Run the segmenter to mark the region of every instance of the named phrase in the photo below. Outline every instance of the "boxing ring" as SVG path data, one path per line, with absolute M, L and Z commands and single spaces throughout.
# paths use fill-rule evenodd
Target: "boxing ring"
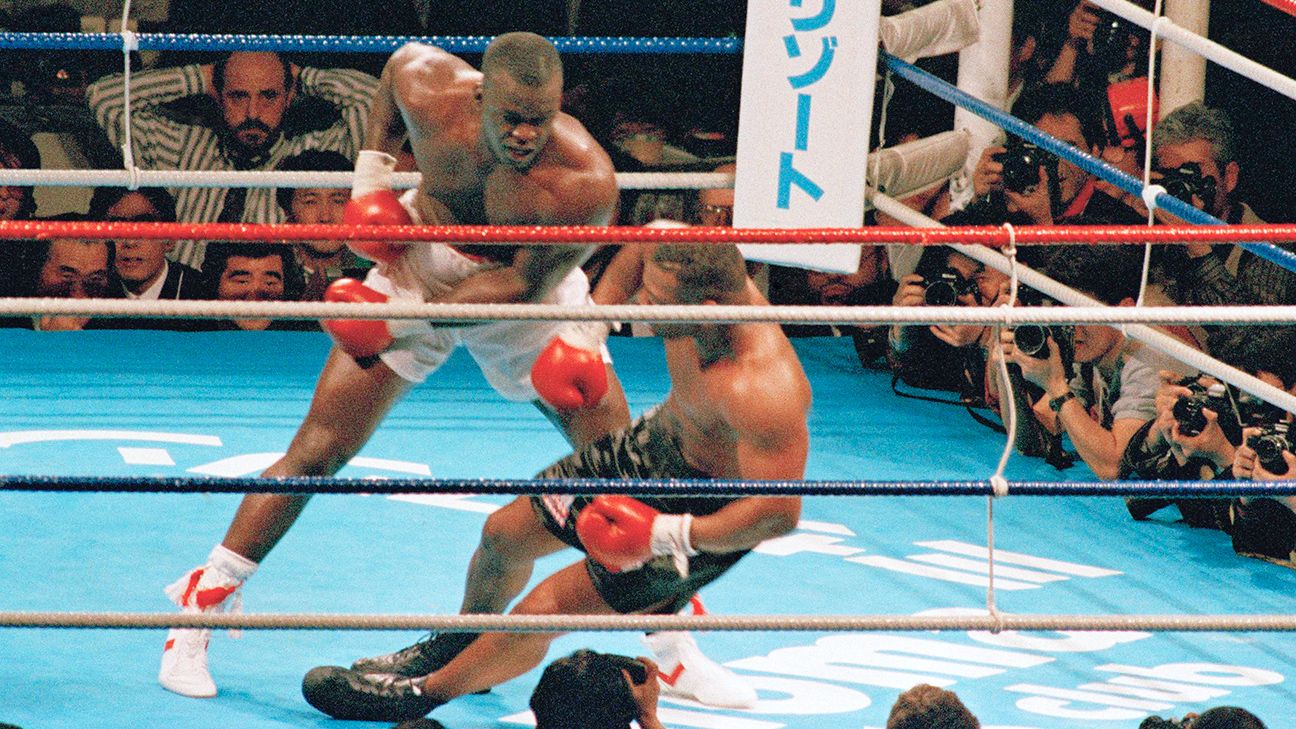
M 1081 463 L 1062 473 L 1039 461 L 1013 457 L 996 472 L 1004 440 L 947 405 L 894 398 L 889 374 L 861 369 L 847 339 L 805 339 L 794 342 L 815 394 L 806 484 L 724 484 L 737 493 L 809 492 L 797 531 L 764 544 L 704 594 L 711 616 L 599 619 L 559 616 L 529 624 L 494 616 L 455 617 L 467 555 L 486 515 L 528 487 L 570 491 L 579 484 L 529 484 L 525 479 L 570 449 L 535 409 L 498 399 L 462 351 L 394 408 L 361 454 L 334 479 L 279 484 L 251 479 L 278 456 L 304 414 L 329 341 L 320 333 L 0 332 L 3 428 L 0 447 L 0 623 L 0 721 L 24 726 L 339 726 L 301 700 L 300 678 L 310 667 L 405 645 L 427 627 L 478 624 L 516 630 L 560 623 L 584 628 L 555 642 L 550 659 L 582 646 L 634 655 L 645 653 L 631 629 L 692 626 L 706 651 L 759 689 L 761 703 L 741 712 L 663 700 L 660 717 L 667 726 L 736 729 L 882 726 L 896 693 L 920 682 L 955 690 L 989 729 L 1133 727 L 1147 714 L 1177 715 L 1219 704 L 1244 705 L 1278 728 L 1295 713 L 1295 571 L 1234 555 L 1226 535 L 1171 522 L 1165 513 L 1143 524 L 1130 521 L 1119 496 L 1128 493 L 1273 494 L 1282 488 L 1264 484 L 1101 484 Z M 384 228 L 381 238 L 527 242 L 574 241 L 760 240 L 935 244 L 956 241 L 1001 266 L 1015 246 L 1062 240 L 1294 240 L 1289 225 L 1248 229 L 728 231 Z M 245 490 L 336 491 L 317 498 L 248 588 L 248 615 L 177 615 L 159 589 L 211 546 Z M 777 308 L 709 313 L 715 320 L 964 322 L 1089 321 L 1131 325 L 1188 321 L 1290 322 L 1293 307 L 1111 310 L 1074 305 L 1063 310 Z M 0 237 L 203 237 L 258 240 L 380 237 L 372 230 L 328 226 L 0 223 Z M 271 627 L 212 644 L 219 697 L 201 702 L 169 694 L 155 683 L 162 625 Z M 172 302 L 169 315 L 428 318 L 479 320 L 501 317 L 500 307 Z M 539 668 L 484 695 L 459 698 L 434 712 L 447 727 L 523 727 Z M 632 413 L 658 403 L 669 388 L 659 341 L 614 337 L 609 343 Z M 527 318 L 655 320 L 704 318 L 685 307 L 509 308 L 506 315 Z M 13 171 L 0 178 L 17 184 L 175 184 L 166 175 L 129 167 L 119 172 Z M 140 314 L 121 302 L 0 300 L 1 313 Z M 189 178 L 183 184 L 347 184 L 350 176 L 279 178 L 231 172 L 227 178 Z M 1206 370 L 1282 405 L 1291 397 L 1206 361 Z M 725 185 L 725 175 L 642 181 L 644 187 Z M 541 561 L 538 578 L 575 559 L 567 551 Z M 111 35 L 119 48 L 146 48 L 147 38 Z M 649 482 L 615 490 L 699 488 Z M 1174 199 L 1136 191 L 1179 215 Z M 1282 250 L 1251 244 L 1281 264 Z

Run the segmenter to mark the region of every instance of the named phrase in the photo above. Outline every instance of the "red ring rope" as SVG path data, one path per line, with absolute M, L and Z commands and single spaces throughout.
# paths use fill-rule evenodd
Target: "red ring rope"
M 693 243 L 722 242 L 745 244 L 872 244 L 893 243 L 923 245 L 970 244 L 1001 248 L 1009 243 L 1008 232 L 1000 226 L 955 227 L 932 229 L 901 227 L 770 229 L 555 226 L 385 226 L 245 224 L 233 223 L 154 223 L 67 221 L 0 221 L 0 239 L 184 239 L 275 242 L 311 240 L 369 240 L 521 245 L 554 244 Z M 1015 228 L 1016 245 L 1090 244 L 1104 242 L 1122 244 L 1261 241 L 1274 242 L 1296 242 L 1296 224 L 1197 226 L 1028 226 Z

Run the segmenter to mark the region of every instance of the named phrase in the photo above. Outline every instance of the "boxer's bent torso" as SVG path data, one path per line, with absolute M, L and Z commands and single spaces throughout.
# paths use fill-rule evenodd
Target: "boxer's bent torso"
M 628 428 L 606 436 L 562 459 L 539 473 L 536 478 L 650 478 L 709 479 L 710 475 L 689 465 L 683 457 L 679 442 L 659 406 L 639 417 Z M 744 556 L 747 550 L 725 554 L 701 552 L 689 559 L 689 575 L 681 578 L 670 557 L 657 557 L 638 569 L 613 574 L 589 557 L 584 563 L 598 592 L 613 609 L 623 613 L 634 612 L 665 604 L 661 612 L 678 612 L 703 585 L 716 579 Z M 580 510 L 590 502 L 591 496 L 546 495 L 531 498 L 533 510 L 548 530 L 569 545 L 585 551 L 576 533 L 575 523 Z M 645 497 L 635 498 L 663 513 L 674 514 L 688 513 L 699 516 L 713 513 L 737 499 L 726 497 L 681 496 L 677 497 Z

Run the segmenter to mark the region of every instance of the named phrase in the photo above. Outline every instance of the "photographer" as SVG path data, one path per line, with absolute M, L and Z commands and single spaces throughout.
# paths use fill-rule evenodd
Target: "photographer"
M 1119 478 L 1180 480 L 1208 480 L 1228 478 L 1236 446 L 1242 442 L 1237 410 L 1220 383 L 1206 376 L 1182 378 L 1174 372 L 1163 371 L 1158 374 L 1162 381 L 1155 398 L 1156 418 L 1146 423 L 1131 439 L 1122 459 Z M 1126 503 L 1132 517 L 1140 521 L 1174 502 L 1185 522 L 1194 527 L 1228 530 L 1228 499 L 1187 499 L 1127 498 Z
M 1160 383 L 1159 370 L 1182 372 L 1184 365 L 1129 338 L 1115 328 L 1099 325 L 1079 325 L 1072 327 L 1050 327 L 1046 356 L 1031 356 L 1015 347 L 1013 331 L 1000 334 L 1006 360 L 1019 366 L 1025 379 L 1045 390 L 1031 410 L 1049 432 L 1067 434 L 1083 460 L 1101 480 L 1118 479 L 1122 457 L 1129 442 L 1146 422 L 1156 417 L 1155 397 Z M 1045 273 L 1069 286 L 1112 306 L 1132 306 L 1140 284 L 1140 251 L 1130 247 L 1097 245 L 1064 247 L 1046 264 Z
M 1175 110 L 1157 123 L 1151 136 L 1156 182 L 1166 187 L 1169 192 L 1229 224 L 1264 224 L 1249 206 L 1234 196 L 1242 173 L 1237 160 L 1237 135 L 1227 113 L 1195 102 Z M 1296 274 L 1236 246 L 1189 243 L 1181 249 L 1171 247 L 1165 257 L 1166 272 L 1175 280 L 1168 293 L 1180 305 L 1202 305 L 1287 304 L 1296 302 Z M 1255 330 L 1248 327 L 1206 326 L 1208 350 L 1226 355 L 1235 348 L 1239 340 Z M 1171 222 L 1179 220 L 1159 210 L 1158 217 Z
M 898 395 L 907 396 L 896 387 L 900 381 L 911 387 L 956 392 L 975 420 L 1002 432 L 999 425 L 980 416 L 974 409 L 983 408 L 999 411 L 998 393 L 987 373 L 987 355 L 994 329 L 977 325 L 940 325 L 894 325 L 889 330 L 887 359 L 893 371 L 893 389 Z M 896 306 L 954 305 L 967 306 L 997 306 L 1006 303 L 1008 296 L 1008 279 L 1004 274 L 949 248 L 926 249 L 915 272 L 902 277 L 892 303 Z M 1073 461 L 1061 446 L 1060 438 L 1047 432 L 1019 408 L 1039 397 L 1040 391 L 1027 383 L 1018 374 L 1012 377 L 1018 410 L 1016 445 L 1022 455 L 1041 457 L 1059 469 L 1069 467 Z
M 1233 503 L 1231 512 L 1233 545 L 1235 551 L 1240 554 L 1291 563 L 1296 546 L 1296 497 L 1285 496 L 1274 499 L 1264 498 L 1239 499 Z M 1235 478 L 1267 481 L 1296 479 L 1296 456 L 1292 453 L 1296 435 L 1286 432 L 1293 419 L 1293 415 L 1272 407 L 1269 416 L 1251 419 L 1265 424 L 1242 430 L 1242 443 L 1235 451 L 1231 472 Z M 1238 364 L 1263 381 L 1296 395 L 1296 361 L 1291 354 L 1296 346 L 1296 328 L 1282 327 L 1253 332 L 1240 346 Z
M 1140 29 L 1085 0 L 1077 1 L 1066 19 L 1066 35 L 1056 53 L 1045 79 L 1051 83 L 1065 83 L 1088 88 L 1103 89 L 1108 83 L 1128 79 L 1140 71 L 1138 62 L 1145 54 L 1146 34 Z
M 1212 378 L 1200 376 L 1182 380 L 1173 372 L 1160 372 L 1162 384 L 1156 396 L 1157 418 L 1132 439 L 1122 463 L 1122 477 L 1204 480 L 1231 478 L 1237 451 L 1244 446 L 1245 426 L 1273 423 L 1284 418 L 1281 410 L 1245 393 L 1236 393 Z M 1296 383 L 1296 364 L 1289 355 L 1296 346 L 1296 329 L 1264 327 L 1239 342 L 1229 358 L 1229 362 L 1268 383 L 1284 389 Z M 1228 499 L 1189 499 L 1175 502 L 1188 525 L 1232 531 Z M 1132 517 L 1143 519 L 1172 502 L 1166 499 L 1127 499 Z
M 1190 713 L 1180 719 L 1167 719 L 1157 716 L 1149 716 L 1139 725 L 1139 729 L 1266 729 L 1265 725 L 1256 715 L 1240 707 L 1221 706 L 1208 709 L 1200 714 Z
M 888 336 L 888 361 L 901 380 L 913 387 L 954 391 L 969 397 L 980 398 L 985 361 L 985 349 L 989 344 L 989 328 L 976 325 L 897 325 L 891 327 Z M 902 276 L 891 304 L 904 307 L 929 305 L 994 306 L 1006 300 L 1007 276 L 947 247 L 938 247 L 924 251 L 915 273 Z
M 555 661 L 546 667 L 530 699 L 530 705 L 535 716 L 537 729 L 629 729 L 633 720 L 642 729 L 666 729 L 656 716 L 659 695 L 658 666 L 648 658 L 632 658 L 582 649 Z
M 1140 224 L 1145 222 L 1133 209 L 1095 188 L 1095 177 L 1074 164 L 1014 137 L 1006 145 L 990 147 L 983 151 L 973 175 L 974 202 L 965 209 L 942 220 L 947 225 L 995 224 L 1005 222 L 1024 225 L 1101 224 Z M 1012 109 L 1016 116 L 1054 137 L 1094 156 L 1100 156 L 1106 140 L 1097 99 L 1066 85 L 1050 84 L 1024 93 Z

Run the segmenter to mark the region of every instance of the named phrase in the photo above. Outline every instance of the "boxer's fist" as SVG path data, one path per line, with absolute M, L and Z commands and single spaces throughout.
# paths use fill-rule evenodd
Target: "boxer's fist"
M 387 322 L 379 320 L 323 320 L 320 325 L 334 340 L 343 351 L 355 358 L 373 357 L 386 350 L 394 341 Z M 343 278 L 335 281 L 325 290 L 324 301 L 329 302 L 383 303 L 389 300 L 387 296 L 353 279 Z
M 391 190 L 376 190 L 350 200 L 346 203 L 343 213 L 343 224 L 380 226 L 387 225 L 411 225 L 413 221 L 409 213 L 401 204 L 397 193 Z M 349 242 L 348 246 L 357 254 L 369 260 L 380 263 L 390 263 L 404 253 L 410 244 L 384 241 L 367 240 Z
M 663 515 L 651 507 L 631 497 L 619 495 L 601 495 L 593 499 L 578 515 L 576 525 L 577 534 L 590 557 L 612 572 L 619 572 L 638 568 L 655 556 L 665 555 L 672 557 L 676 568 L 683 577 L 688 575 L 688 557 L 697 553 L 690 545 L 691 514 Z
M 590 557 L 614 573 L 637 568 L 652 558 L 651 539 L 653 522 L 659 515 L 658 511 L 631 497 L 616 495 L 603 495 L 595 497 L 579 514 L 576 523 L 577 534 Z
M 531 369 L 531 381 L 539 396 L 548 404 L 559 410 L 574 410 L 598 405 L 606 393 L 608 385 L 605 364 L 598 350 L 588 350 L 573 346 L 556 336 L 538 356 Z

